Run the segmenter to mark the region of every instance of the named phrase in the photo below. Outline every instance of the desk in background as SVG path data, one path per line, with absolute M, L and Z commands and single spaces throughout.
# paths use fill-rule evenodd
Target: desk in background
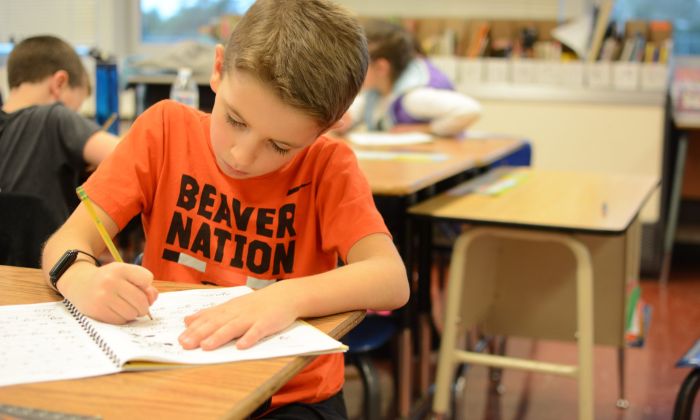
M 256 361 L 200 366 L 158 371 L 130 372 L 89 378 L 0 387 L 0 404 L 12 405 L 79 415 L 101 416 L 106 419 L 143 419 L 166 418 L 170 419 L 225 418 L 241 419 L 247 416 L 311 361 L 313 356 L 279 358 Z M 34 303 L 61 300 L 46 285 L 40 270 L 4 266 L 0 266 L 0 305 Z M 364 315 L 361 310 L 347 313 L 308 320 L 311 324 L 338 340 L 361 321 Z M 155 286 L 161 291 L 171 291 L 197 287 L 188 284 L 157 281 Z
M 658 186 L 658 180 L 651 176 L 633 176 L 505 168 L 489 173 L 415 206 L 409 210 L 419 224 L 421 256 L 430 248 L 431 236 L 430 223 L 441 220 L 459 221 L 474 226 L 495 226 L 516 231 L 537 231 L 554 232 L 570 236 L 590 253 L 590 267 L 585 267 L 593 274 L 592 307 L 575 307 L 577 279 L 572 259 L 550 244 L 517 241 L 499 251 L 498 265 L 490 270 L 497 271 L 498 293 L 494 296 L 480 296 L 480 290 L 473 290 L 476 306 L 481 307 L 478 322 L 483 324 L 485 334 L 510 335 L 547 339 L 570 340 L 575 338 L 580 311 L 593 318 L 593 324 L 587 334 L 597 343 L 619 348 L 621 398 L 624 393 L 623 371 L 626 287 L 639 279 L 641 235 L 638 217 L 641 208 Z M 430 297 L 427 285 L 430 277 L 430 261 L 424 257 L 419 260 L 419 293 L 421 326 L 427 327 L 430 317 Z M 588 379 L 578 385 L 584 389 L 588 401 L 580 402 L 592 411 L 592 342 L 583 350 L 590 372 L 581 372 Z M 495 195 L 481 194 L 478 189 L 496 185 L 501 175 L 511 177 L 514 184 Z M 476 319 L 463 319 L 466 326 Z M 587 333 L 578 326 L 578 336 Z M 491 302 L 489 307 L 483 301 Z
M 413 266 L 413 237 L 409 229 L 407 210 L 410 206 L 435 195 L 483 171 L 496 162 L 530 146 L 526 140 L 494 134 L 493 138 L 465 139 L 440 138 L 425 144 L 384 147 L 361 147 L 350 144 L 358 154 L 359 165 L 368 180 L 378 207 L 408 268 Z M 407 306 L 402 310 L 400 334 L 398 349 L 398 415 L 403 418 L 409 417 L 412 403 L 412 355 L 413 343 L 411 329 L 413 322 L 416 288 L 413 276 L 409 274 L 412 296 Z M 419 374 L 421 389 L 427 387 L 429 374 L 424 367 Z M 380 152 L 396 153 L 393 158 L 380 158 Z
M 700 112 L 683 112 L 675 109 L 672 113 L 673 125 L 672 134 L 675 150 L 675 158 L 672 164 L 672 174 L 669 185 L 668 216 L 664 240 L 664 249 L 665 256 L 663 278 L 667 278 L 670 262 L 671 252 L 675 241 L 696 243 L 700 242 L 697 225 L 691 225 L 684 229 L 678 229 L 681 217 L 681 204 L 684 198 L 700 199 L 697 188 L 688 188 L 690 192 L 686 195 L 685 186 L 699 183 L 698 168 L 692 164 L 697 164 L 700 147 Z M 688 158 L 695 158 L 692 162 Z M 687 195 L 691 197 L 683 197 Z

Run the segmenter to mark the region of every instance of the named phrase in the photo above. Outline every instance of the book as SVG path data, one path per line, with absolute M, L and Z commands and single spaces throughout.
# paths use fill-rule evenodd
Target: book
M 133 370 L 149 370 L 290 356 L 311 355 L 346 351 L 346 346 L 305 322 L 297 321 L 285 330 L 265 338 L 250 348 L 242 350 L 236 348 L 234 340 L 214 350 L 205 351 L 200 348 L 185 351 L 178 342 L 178 337 L 184 330 L 184 316 L 252 292 L 249 287 L 241 287 L 198 289 L 162 293 L 151 307 L 152 320 L 143 317 L 123 325 L 114 325 L 100 322 L 83 315 L 68 300 L 46 303 L 0 306 L 0 343 L 0 386 L 55 380 L 73 379 L 103 375 Z
M 598 59 L 603 40 L 613 6 L 613 0 L 602 0 L 600 4 L 596 15 L 595 24 L 591 38 L 591 42 L 587 57 L 587 62 L 594 62 Z

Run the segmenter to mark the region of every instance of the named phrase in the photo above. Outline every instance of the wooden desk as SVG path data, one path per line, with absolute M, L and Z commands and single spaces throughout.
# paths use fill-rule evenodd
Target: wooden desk
M 497 161 L 516 152 L 527 145 L 526 140 L 519 138 L 509 138 L 501 135 L 491 138 L 469 139 L 436 139 L 430 143 L 405 146 L 381 147 L 362 147 L 350 144 L 355 151 L 373 151 L 408 152 L 443 156 L 445 160 L 415 159 L 374 159 L 358 158 L 359 166 L 367 178 L 371 188 L 378 208 L 382 214 L 407 267 L 413 267 L 411 236 L 407 213 L 408 207 L 424 199 L 431 197 L 484 170 Z M 403 309 L 401 331 L 398 348 L 398 392 L 397 403 L 399 416 L 405 418 L 409 416 L 412 402 L 412 357 L 413 341 L 411 337 L 411 325 L 416 324 L 411 319 L 415 298 L 412 298 L 407 306 Z M 421 389 L 427 388 L 427 375 L 424 368 L 420 374 Z M 416 288 L 412 283 L 411 287 L 414 292 Z
M 650 176 L 632 176 L 506 168 L 493 171 L 431 199 L 408 209 L 421 225 L 420 246 L 424 251 L 430 247 L 430 223 L 436 220 L 460 221 L 474 225 L 489 225 L 519 231 L 542 231 L 560 233 L 581 244 L 590 255 L 587 270 L 593 274 L 592 297 L 588 291 L 589 307 L 574 304 L 581 296 L 577 289 L 578 280 L 572 257 L 550 242 L 535 245 L 526 238 L 498 248 L 498 255 L 484 255 L 485 259 L 498 258 L 497 269 L 492 266 L 490 276 L 497 284 L 498 294 L 493 296 L 482 289 L 470 289 L 472 298 L 466 303 L 473 306 L 478 314 L 462 319 L 465 325 L 482 324 L 486 334 L 526 336 L 537 338 L 569 340 L 585 335 L 579 323 L 582 308 L 593 324 L 586 327 L 592 341 L 624 349 L 624 315 L 627 284 L 638 279 L 640 256 L 640 227 L 637 217 L 642 206 L 657 186 L 658 180 Z M 518 173 L 522 177 L 516 185 L 498 195 L 484 195 L 473 192 L 479 186 L 492 185 L 499 176 Z M 592 410 L 592 343 L 588 342 L 585 351 L 588 381 L 581 385 Z M 430 260 L 419 261 L 419 283 L 427 283 L 430 275 Z M 426 302 L 425 308 L 429 308 L 429 293 L 422 287 L 418 300 Z M 425 327 L 430 311 L 419 314 Z M 479 275 L 471 277 L 487 277 L 475 267 Z M 480 260 L 467 263 L 479 266 Z
M 383 150 L 414 152 L 439 155 L 443 155 L 448 159 L 435 161 L 425 160 L 403 160 L 399 159 L 391 160 L 368 159 L 358 158 L 360 167 L 366 176 L 375 195 L 386 196 L 407 196 L 470 170 L 484 167 L 516 151 L 525 145 L 524 139 L 495 137 L 490 139 L 437 139 L 430 143 L 396 147 L 364 147 L 352 146 L 356 150 L 368 150 L 372 151 Z
M 160 371 L 132 372 L 90 378 L 0 387 L 0 403 L 82 415 L 100 416 L 107 419 L 153 419 L 157 418 L 182 419 L 244 418 L 254 410 L 311 361 L 314 356 L 281 358 L 257 361 L 202 366 Z M 45 285 L 40 270 L 4 266 L 0 266 L 0 305 L 34 303 L 61 300 Z M 311 324 L 337 339 L 342 337 L 362 320 L 365 312 L 355 311 L 347 313 L 309 320 Z M 185 284 L 157 281 L 156 285 L 160 291 L 171 291 L 197 287 Z

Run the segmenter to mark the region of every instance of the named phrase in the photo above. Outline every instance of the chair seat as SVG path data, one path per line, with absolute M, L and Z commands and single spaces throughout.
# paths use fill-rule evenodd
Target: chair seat
M 349 348 L 348 353 L 365 353 L 376 349 L 382 346 L 392 338 L 396 331 L 396 321 L 390 316 L 386 316 L 371 314 L 366 317 L 361 323 L 346 335 L 343 341 Z
M 676 367 L 693 367 L 700 368 L 700 338 L 695 343 L 681 359 L 677 362 Z

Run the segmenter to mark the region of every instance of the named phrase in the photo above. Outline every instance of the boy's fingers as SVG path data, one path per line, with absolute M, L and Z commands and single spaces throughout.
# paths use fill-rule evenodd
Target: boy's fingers
M 178 338 L 183 348 L 190 349 L 199 347 L 201 341 L 213 333 L 219 326 L 219 324 L 208 321 L 201 321 L 189 325 L 185 331 Z
M 203 350 L 213 350 L 229 342 L 245 333 L 245 325 L 237 322 L 229 322 L 218 329 L 203 340 L 201 341 L 200 346 Z
M 258 325 L 260 324 L 253 324 L 237 342 L 235 346 L 239 349 L 245 349 L 251 347 L 264 337 L 265 335 L 260 327 Z
M 131 320 L 138 316 L 143 316 L 147 314 L 150 304 L 147 292 L 146 292 L 130 283 L 125 285 L 117 291 L 117 295 L 126 303 L 132 307 L 135 312 L 135 315 L 123 311 L 123 315 L 132 315 L 132 317 L 127 320 Z
M 158 290 L 155 287 L 151 286 L 146 291 L 149 304 L 150 305 L 152 305 L 156 300 L 159 294 Z
M 120 274 L 124 276 L 124 278 L 134 285 L 145 291 L 152 285 L 154 277 L 152 273 L 147 269 L 141 266 L 130 264 L 120 264 L 119 268 Z

